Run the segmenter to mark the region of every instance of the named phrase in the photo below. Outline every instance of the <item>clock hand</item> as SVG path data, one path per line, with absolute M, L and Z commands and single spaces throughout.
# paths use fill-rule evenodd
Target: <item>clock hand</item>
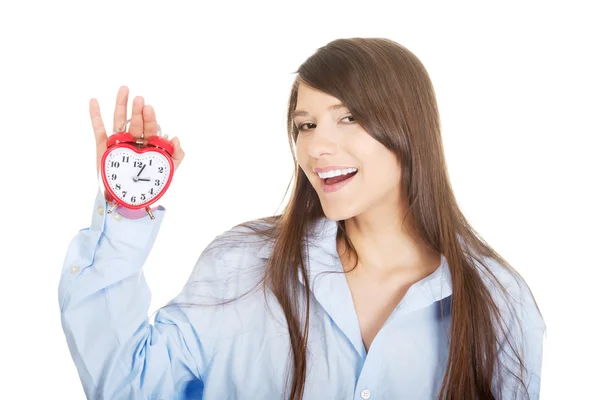
M 148 178 L 137 178 L 137 181 L 148 181 L 149 183 L 150 179 Z
M 138 173 L 137 175 L 138 179 L 141 173 L 144 169 L 146 165 L 147 164 L 144 164 Z

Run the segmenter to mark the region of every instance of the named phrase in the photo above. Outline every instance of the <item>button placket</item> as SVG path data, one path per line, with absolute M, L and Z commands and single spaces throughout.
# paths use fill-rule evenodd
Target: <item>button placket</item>
M 358 400 L 363 399 L 372 399 L 377 398 L 377 394 L 379 379 L 385 356 L 385 336 L 389 333 L 389 328 L 382 327 L 373 340 L 363 364 L 356 386 L 354 398 Z

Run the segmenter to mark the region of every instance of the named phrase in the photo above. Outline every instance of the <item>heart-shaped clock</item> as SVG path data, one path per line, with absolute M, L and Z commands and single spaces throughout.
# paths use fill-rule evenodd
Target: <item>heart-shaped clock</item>
M 139 209 L 144 208 L 152 216 L 150 205 L 162 197 L 170 185 L 174 171 L 172 156 L 175 147 L 167 140 L 167 136 L 162 136 L 159 128 L 159 134 L 148 139 L 144 146 L 144 139 L 137 139 L 124 129 L 131 120 L 127 120 L 121 131 L 114 133 L 107 138 L 107 148 L 102 158 L 100 171 L 105 190 L 105 199 L 116 202 L 115 207 L 119 205 L 129 209 Z

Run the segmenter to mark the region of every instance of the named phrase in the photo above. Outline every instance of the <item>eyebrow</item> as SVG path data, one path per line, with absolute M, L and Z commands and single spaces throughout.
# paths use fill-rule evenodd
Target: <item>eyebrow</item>
M 309 113 L 303 110 L 295 110 L 292 114 L 292 118 L 296 117 L 297 116 L 305 116 L 309 115 Z M 336 110 L 342 108 L 346 108 L 346 106 L 342 103 L 337 103 L 339 104 L 335 104 L 328 107 L 328 110 Z

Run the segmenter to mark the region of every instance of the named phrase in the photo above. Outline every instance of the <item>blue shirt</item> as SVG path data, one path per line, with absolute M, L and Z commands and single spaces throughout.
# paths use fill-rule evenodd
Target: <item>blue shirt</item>
M 78 232 L 69 244 L 60 279 L 58 294 L 64 334 L 88 399 L 281 399 L 284 394 L 290 344 L 284 316 L 274 296 L 259 289 L 226 306 L 209 305 L 244 294 L 261 279 L 263 267 L 272 247 L 270 242 L 238 243 L 216 246 L 241 228 L 235 228 L 217 237 L 200 256 L 186 285 L 172 302 L 203 303 L 209 306 L 182 306 L 161 308 L 152 322 L 149 318 L 150 293 L 142 268 L 153 246 L 166 210 L 160 206 L 154 213 L 156 218 L 126 219 L 115 213 L 107 215 L 108 205 L 99 190 L 94 205 L 91 226 Z M 318 274 L 325 271 L 342 271 L 335 244 L 337 224 L 323 216 L 313 227 L 317 239 L 309 243 L 307 260 L 312 287 L 310 315 L 309 348 L 305 399 L 435 399 L 440 388 L 448 355 L 449 318 L 440 318 L 440 308 L 449 309 L 452 290 L 447 260 L 442 254 L 441 263 L 435 272 L 412 285 L 376 336 L 367 354 L 363 343 L 350 291 L 344 274 Z M 527 289 L 490 259 L 488 265 L 513 296 L 523 328 L 523 336 L 514 326 L 514 318 L 508 323 L 514 338 L 525 349 L 526 381 L 531 400 L 539 397 L 543 334 L 546 328 Z M 502 392 L 507 396 L 514 385 L 514 378 L 507 374 Z M 507 305 L 498 300 L 502 311 Z

